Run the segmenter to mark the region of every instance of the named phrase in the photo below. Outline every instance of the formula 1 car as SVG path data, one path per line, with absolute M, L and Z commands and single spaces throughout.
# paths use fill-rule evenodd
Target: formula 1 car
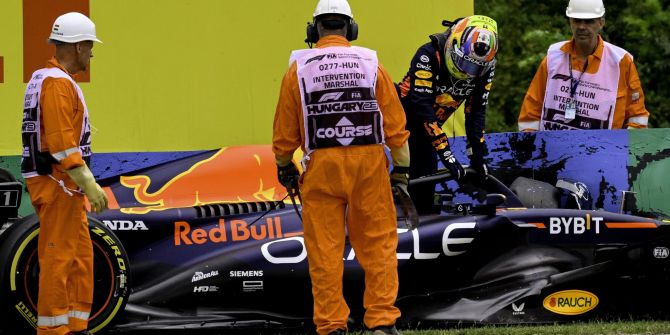
M 311 331 L 311 288 L 298 203 L 292 203 L 276 180 L 274 159 L 268 147 L 256 146 L 207 151 L 100 181 L 110 199 L 110 211 L 88 217 L 95 255 L 95 297 L 89 325 L 94 332 L 181 329 L 299 329 Z M 453 198 L 451 192 L 437 192 L 441 201 L 436 214 L 413 217 L 404 206 L 398 205 L 398 267 L 400 283 L 397 305 L 402 311 L 399 327 L 410 327 L 453 323 L 496 324 L 545 323 L 634 315 L 668 318 L 670 222 L 589 208 L 578 201 L 586 192 L 578 183 L 563 188 L 521 177 L 508 187 L 492 176 L 485 182 L 473 180 L 470 189 Z M 36 301 L 39 268 L 36 251 L 39 228 L 37 216 L 18 217 L 16 210 L 23 185 L 7 176 L 0 184 L 0 222 L 5 222 L 0 237 L 0 334 L 28 333 L 37 323 Z M 352 327 L 362 326 L 363 273 L 348 242 L 343 255 L 345 296 L 351 308 Z M 442 189 L 451 176 L 442 170 L 435 175 L 412 180 L 410 184 L 433 183 Z M 418 228 L 410 229 L 407 223 L 418 219 Z

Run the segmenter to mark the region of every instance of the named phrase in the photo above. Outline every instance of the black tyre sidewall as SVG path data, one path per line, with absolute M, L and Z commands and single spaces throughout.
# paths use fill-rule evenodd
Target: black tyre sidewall
M 35 214 L 19 220 L 7 229 L 2 235 L 0 247 L 0 312 L 8 322 L 0 322 L 0 333 L 7 331 L 25 333 L 33 333 L 37 319 L 36 300 L 37 285 L 35 264 L 37 260 L 36 250 L 39 231 L 39 219 Z M 89 217 L 89 230 L 93 246 L 95 270 L 94 302 L 89 321 L 89 329 L 96 332 L 108 327 L 124 309 L 129 293 L 129 263 L 127 255 L 120 241 L 105 225 L 96 219 Z

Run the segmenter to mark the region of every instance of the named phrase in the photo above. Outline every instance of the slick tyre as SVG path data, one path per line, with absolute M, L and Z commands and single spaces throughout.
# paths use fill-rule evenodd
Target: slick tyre
M 37 252 L 37 244 L 39 232 L 39 218 L 35 215 L 31 215 L 16 222 L 3 233 L 3 242 L 0 246 L 0 295 L 3 299 L 0 303 L 3 322 L 0 323 L 0 334 L 30 334 L 35 332 L 37 320 L 37 303 L 39 276 L 39 266 Z M 96 332 L 109 326 L 114 319 L 124 309 L 129 293 L 129 263 L 126 252 L 118 238 L 99 221 L 89 217 L 89 226 L 94 255 L 94 298 L 89 320 L 89 330 Z

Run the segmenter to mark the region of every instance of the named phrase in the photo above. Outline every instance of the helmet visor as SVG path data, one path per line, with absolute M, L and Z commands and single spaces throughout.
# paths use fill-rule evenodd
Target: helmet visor
M 455 48 L 451 48 L 450 55 L 457 69 L 471 77 L 479 77 L 485 74 L 495 63 L 495 58 L 493 61 L 487 62 L 467 57 L 460 50 Z

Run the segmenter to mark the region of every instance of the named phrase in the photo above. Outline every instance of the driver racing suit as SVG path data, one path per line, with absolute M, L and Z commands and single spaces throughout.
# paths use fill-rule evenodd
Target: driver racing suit
M 465 127 L 471 164 L 476 161 L 482 164 L 486 149 L 484 138 L 485 117 L 489 94 L 495 70 L 495 65 L 481 77 L 476 78 L 458 79 L 451 75 L 443 58 L 446 39 L 445 33 L 438 33 L 430 36 L 430 41 L 419 48 L 412 59 L 409 70 L 401 82 L 397 85 L 399 93 L 407 118 L 407 128 L 410 132 L 409 144 L 410 150 L 410 178 L 416 178 L 437 172 L 436 144 L 448 145 L 446 137 L 441 128 L 448 118 L 465 102 Z M 419 213 L 430 213 L 434 211 L 434 184 L 409 187 L 409 192 Z

